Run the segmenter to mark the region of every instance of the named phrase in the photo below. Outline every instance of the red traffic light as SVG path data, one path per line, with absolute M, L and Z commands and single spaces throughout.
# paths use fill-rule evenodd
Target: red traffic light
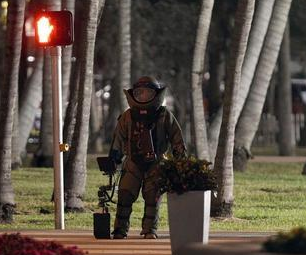
M 73 22 L 72 13 L 68 11 L 42 11 L 37 14 L 35 20 L 35 37 L 36 43 L 40 46 L 63 46 L 72 44 L 74 35 L 73 30 Z

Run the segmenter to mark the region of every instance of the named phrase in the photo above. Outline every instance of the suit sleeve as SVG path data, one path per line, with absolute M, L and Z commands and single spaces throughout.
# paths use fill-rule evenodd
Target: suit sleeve
M 166 122 L 168 137 L 171 144 L 172 152 L 174 157 L 177 158 L 185 157 L 186 155 L 186 147 L 183 139 L 182 132 L 182 131 L 178 122 L 174 116 L 170 111 L 166 110 L 167 112 L 167 120 Z
M 109 156 L 118 164 L 122 163 L 122 158 L 126 152 L 125 145 L 126 147 L 128 136 L 127 132 L 128 133 L 126 120 L 126 115 L 124 112 L 118 119 L 118 121 L 114 132 L 112 144 L 110 149 Z

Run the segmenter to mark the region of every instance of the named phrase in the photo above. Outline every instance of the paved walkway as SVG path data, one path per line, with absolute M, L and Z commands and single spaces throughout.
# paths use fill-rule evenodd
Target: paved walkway
M 305 163 L 306 161 L 306 157 L 298 156 L 254 156 L 254 157 L 251 161 L 251 162 L 255 162 L 272 163 Z
M 132 231 L 127 240 L 98 240 L 94 238 L 91 231 L 68 231 L 48 230 L 44 231 L 38 230 L 32 231 L 17 231 L 20 233 L 34 238 L 40 240 L 54 240 L 66 246 L 77 246 L 91 255 L 96 255 L 100 254 L 105 255 L 127 255 L 131 254 L 144 255 L 150 254 L 155 255 L 170 255 L 171 253 L 170 241 L 168 232 L 160 232 L 159 239 L 153 240 L 147 240 L 140 237 L 137 231 Z M 246 249 L 243 254 L 257 254 L 255 252 L 259 252 L 262 242 L 273 233 L 263 233 L 219 232 L 212 232 L 210 236 L 210 245 L 205 248 L 209 250 L 209 252 L 205 252 L 205 254 L 216 254 L 220 255 L 223 254 L 222 249 L 227 255 L 234 254 L 241 254 L 236 252 L 232 253 L 233 247 L 237 247 L 241 251 L 243 247 Z M 204 254 L 202 251 L 198 251 L 199 253 L 195 250 L 203 249 L 204 245 L 200 247 L 196 247 L 192 252 L 187 251 L 182 253 L 187 255 L 200 254 Z M 0 231 L 0 234 L 7 233 L 16 233 L 16 231 Z M 254 251 L 251 253 L 244 253 L 247 251 Z

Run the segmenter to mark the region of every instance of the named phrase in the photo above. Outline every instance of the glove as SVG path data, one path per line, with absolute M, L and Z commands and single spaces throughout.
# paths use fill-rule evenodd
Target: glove
M 178 151 L 180 150 L 173 150 L 172 155 L 173 153 L 174 158 L 177 160 L 183 159 L 187 157 L 186 151 L 184 150 Z
M 109 156 L 116 164 L 120 164 L 122 163 L 122 159 L 123 155 L 120 151 L 116 150 L 111 150 L 109 154 Z

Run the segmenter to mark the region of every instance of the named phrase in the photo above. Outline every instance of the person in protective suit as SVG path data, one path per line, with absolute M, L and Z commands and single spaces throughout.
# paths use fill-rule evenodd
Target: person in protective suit
M 118 200 L 116 218 L 114 225 L 113 238 L 118 239 L 125 238 L 129 229 L 129 220 L 132 209 L 132 205 L 136 200 L 141 189 L 145 204 L 141 235 L 145 238 L 153 239 L 158 238 L 156 234 L 158 221 L 158 212 L 161 199 L 158 195 L 158 190 L 156 186 L 156 181 L 159 176 L 159 163 L 163 155 L 168 149 L 169 142 L 171 144 L 173 156 L 179 158 L 185 156 L 186 152 L 186 148 L 182 136 L 181 128 L 172 113 L 162 105 L 164 99 L 165 89 L 154 77 L 143 76 L 133 85 L 132 89 L 124 90 L 130 108 L 120 116 L 115 130 L 113 142 L 109 154 L 116 164 L 121 164 L 123 156 L 126 156 L 122 165 L 122 174 L 119 185 L 118 194 Z

